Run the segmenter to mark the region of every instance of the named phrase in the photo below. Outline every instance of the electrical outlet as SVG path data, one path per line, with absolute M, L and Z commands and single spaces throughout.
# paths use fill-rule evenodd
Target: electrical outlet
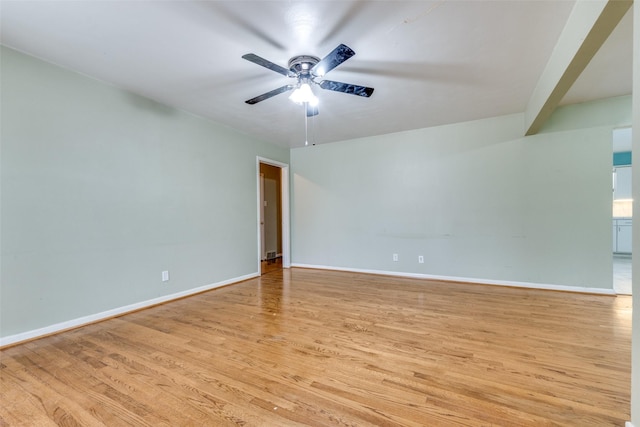
M 169 271 L 162 271 L 162 281 L 165 282 L 169 281 Z
M 392 257 L 393 261 L 396 262 L 397 262 L 399 258 L 398 259 L 398 254 L 396 253 L 394 253 Z
M 418 258 L 418 262 L 420 263 L 424 263 L 424 257 L 423 255 L 419 255 Z

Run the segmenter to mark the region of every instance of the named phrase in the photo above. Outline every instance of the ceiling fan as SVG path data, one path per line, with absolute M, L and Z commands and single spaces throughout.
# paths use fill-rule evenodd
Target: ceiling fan
M 317 85 L 323 89 L 366 97 L 370 97 L 373 92 L 374 88 L 328 80 L 315 81 L 321 79 L 327 73 L 355 55 L 355 51 L 343 44 L 339 44 L 335 49 L 322 59 L 308 55 L 300 55 L 291 58 L 288 63 L 288 69 L 251 53 L 242 56 L 242 58 L 283 75 L 297 80 L 296 84 L 285 85 L 250 99 L 244 102 L 252 105 L 288 91 L 294 90 L 290 98 L 295 102 L 305 104 L 307 117 L 318 115 L 317 100 L 311 90 L 311 84 Z

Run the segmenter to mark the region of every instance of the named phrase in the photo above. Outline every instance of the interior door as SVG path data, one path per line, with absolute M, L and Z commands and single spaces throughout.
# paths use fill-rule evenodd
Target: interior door
M 258 224 L 257 231 L 257 244 L 256 249 L 260 274 L 264 274 L 269 256 L 275 256 L 275 261 L 268 266 L 280 269 L 291 267 L 290 242 L 289 190 L 289 165 L 257 156 L 256 161 L 257 170 L 256 177 L 257 220 Z

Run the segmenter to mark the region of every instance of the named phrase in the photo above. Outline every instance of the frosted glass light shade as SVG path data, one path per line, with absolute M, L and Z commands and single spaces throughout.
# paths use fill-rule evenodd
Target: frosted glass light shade
M 294 92 L 290 95 L 289 99 L 297 104 L 308 103 L 312 105 L 317 105 L 318 100 L 313 93 L 308 83 L 304 83 L 294 90 Z

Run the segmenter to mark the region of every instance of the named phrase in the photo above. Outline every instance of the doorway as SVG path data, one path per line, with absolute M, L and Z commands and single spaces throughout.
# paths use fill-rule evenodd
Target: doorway
M 614 291 L 618 294 L 631 295 L 632 285 L 632 244 L 633 202 L 631 189 L 632 173 L 632 162 L 631 143 L 632 139 L 631 128 L 622 128 L 613 130 L 613 229 L 613 283 Z
M 280 270 L 290 267 L 289 246 L 289 218 L 288 165 L 279 162 L 257 157 L 258 183 L 258 268 L 261 275 Z

